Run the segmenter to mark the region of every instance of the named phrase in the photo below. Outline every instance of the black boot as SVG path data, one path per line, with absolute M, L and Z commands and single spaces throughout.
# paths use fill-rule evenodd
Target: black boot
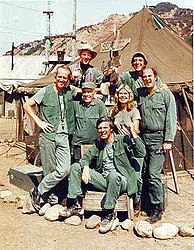
M 31 189 L 29 193 L 30 195 L 32 204 L 36 211 L 39 211 L 40 209 L 40 200 L 41 196 L 39 192 L 37 187 L 33 188 L 32 191 Z
M 160 204 L 155 204 L 152 209 L 148 220 L 150 223 L 154 223 L 160 220 L 161 220 L 162 214 L 162 210 Z
M 67 198 L 67 209 L 64 210 L 59 213 L 60 219 L 64 218 L 68 218 L 74 215 L 76 215 L 80 217 L 81 218 L 83 217 L 83 213 L 81 204 L 78 202 L 78 198 L 76 199 Z

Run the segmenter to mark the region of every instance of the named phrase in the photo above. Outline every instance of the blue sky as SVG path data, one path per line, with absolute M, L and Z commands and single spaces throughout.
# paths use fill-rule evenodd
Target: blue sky
M 47 10 L 48 10 L 48 1 L 27 0 L 23 1 L 18 0 L 12 1 L 8 0 L 6 1 L 0 0 L 0 55 L 11 49 L 11 44 L 14 40 L 16 46 L 23 42 L 28 42 L 43 38 L 46 34 L 46 15 L 41 12 Z M 165 1 L 151 0 L 77 0 L 77 28 L 87 25 L 98 23 L 106 18 L 109 14 L 127 14 L 138 11 L 146 4 L 149 5 L 155 5 L 160 2 L 164 2 Z M 51 20 L 51 35 L 66 33 L 72 30 L 73 14 L 73 0 L 51 0 L 51 9 L 55 12 Z M 169 0 L 169 2 L 176 4 L 178 7 L 189 8 L 193 9 L 193 0 Z

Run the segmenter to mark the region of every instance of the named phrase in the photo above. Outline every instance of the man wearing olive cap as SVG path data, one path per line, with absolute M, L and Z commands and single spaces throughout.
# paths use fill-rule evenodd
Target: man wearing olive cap
M 81 145 L 86 144 L 92 144 L 97 137 L 98 137 L 98 133 L 96 127 L 96 122 L 100 117 L 108 115 L 107 114 L 107 110 L 104 103 L 100 100 L 95 98 L 96 90 L 96 85 L 92 82 L 84 82 L 86 83 L 82 83 L 82 99 L 83 100 L 74 102 L 75 118 L 75 123 L 76 129 L 74 134 L 72 143 L 73 145 L 73 150 L 74 162 L 78 162 L 81 157 Z

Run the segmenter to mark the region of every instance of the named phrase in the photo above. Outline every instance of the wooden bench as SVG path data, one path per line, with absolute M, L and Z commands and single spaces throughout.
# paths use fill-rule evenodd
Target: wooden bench
M 83 206 L 84 210 L 89 211 L 102 211 L 101 204 L 101 202 L 105 194 L 105 192 L 93 191 L 87 191 L 84 199 L 83 200 Z M 134 217 L 133 201 L 132 197 L 129 197 L 126 193 L 124 194 L 123 194 L 118 198 L 115 209 L 117 211 L 126 211 L 129 219 L 133 219 Z M 87 151 L 91 145 L 82 145 L 81 148 L 81 154 L 83 157 L 83 154 L 87 152 Z

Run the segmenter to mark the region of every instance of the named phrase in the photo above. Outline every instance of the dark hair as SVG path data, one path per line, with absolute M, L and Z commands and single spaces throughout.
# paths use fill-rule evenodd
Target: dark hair
M 137 57 L 142 57 L 144 59 L 144 63 L 146 66 L 148 62 L 144 54 L 140 52 L 138 52 L 134 54 L 132 58 L 131 62 L 133 65 L 134 58 Z
M 97 120 L 96 124 L 96 127 L 98 130 L 98 126 L 103 122 L 109 122 L 110 126 L 111 129 L 114 130 L 114 126 L 113 119 L 111 117 L 107 116 L 103 117 L 101 117 Z
M 59 70 L 62 69 L 67 70 L 65 71 L 69 71 L 69 79 L 72 75 L 72 72 L 70 68 L 68 68 L 70 67 L 66 65 L 62 65 L 58 67 L 56 71 L 56 75 L 57 75 Z

